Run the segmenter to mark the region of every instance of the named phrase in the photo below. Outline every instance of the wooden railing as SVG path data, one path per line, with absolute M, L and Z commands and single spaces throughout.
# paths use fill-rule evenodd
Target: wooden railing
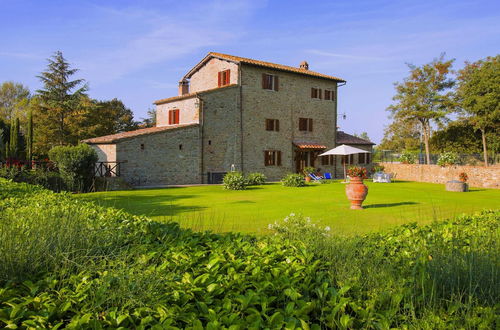
M 121 174 L 121 164 L 124 162 L 97 162 L 96 165 L 95 170 L 94 177 L 119 177 Z

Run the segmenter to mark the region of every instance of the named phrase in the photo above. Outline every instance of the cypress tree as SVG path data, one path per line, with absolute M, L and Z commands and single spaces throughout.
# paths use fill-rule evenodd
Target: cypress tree
M 17 159 L 19 155 L 19 127 L 20 125 L 19 118 L 17 118 L 12 120 L 10 135 L 9 148 L 9 158 Z
M 33 157 L 33 123 L 32 110 L 30 109 L 28 113 L 28 122 L 27 133 L 26 150 L 26 154 L 29 168 L 31 168 L 32 161 Z

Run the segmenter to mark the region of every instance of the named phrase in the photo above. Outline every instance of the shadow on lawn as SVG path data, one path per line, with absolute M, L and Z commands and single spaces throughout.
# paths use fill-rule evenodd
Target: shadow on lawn
M 398 203 L 390 203 L 378 204 L 374 204 L 363 206 L 363 208 L 375 208 L 392 207 L 406 205 L 413 205 L 418 204 L 420 203 L 412 202 L 400 202 Z
M 182 199 L 187 199 L 197 197 L 197 195 L 165 195 L 157 196 L 147 194 L 149 195 L 136 195 L 132 196 L 128 195 L 120 196 L 108 196 L 104 199 L 96 198 L 87 199 L 92 200 L 95 204 L 121 209 L 127 212 L 135 215 L 156 216 L 160 216 L 169 217 L 177 215 L 181 213 L 197 211 L 201 211 L 207 208 L 202 206 L 178 205 L 176 202 Z

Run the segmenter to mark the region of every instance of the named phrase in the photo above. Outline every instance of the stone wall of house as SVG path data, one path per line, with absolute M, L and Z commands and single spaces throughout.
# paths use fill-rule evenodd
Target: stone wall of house
M 312 87 L 331 90 L 337 95 L 336 85 L 334 81 L 248 65 L 242 65 L 242 93 L 243 115 L 243 163 L 245 172 L 262 172 L 271 180 L 279 180 L 287 173 L 296 171 L 295 154 L 292 141 L 303 142 L 313 142 L 326 145 L 329 149 L 335 147 L 336 115 L 336 101 L 328 100 L 311 98 L 311 91 Z M 280 150 L 282 155 L 282 166 L 264 166 L 264 150 Z M 262 73 L 277 75 L 279 79 L 279 91 L 262 89 Z M 300 117 L 307 118 L 313 118 L 313 132 L 300 132 L 298 126 Z M 274 131 L 266 131 L 265 119 L 278 119 L 280 127 L 278 132 Z M 323 172 L 333 172 L 334 166 L 322 166 L 320 159 L 316 159 L 315 167 L 321 167 Z
M 216 88 L 218 87 L 218 72 L 230 69 L 230 84 L 238 84 L 238 65 L 232 62 L 215 58 L 212 58 L 203 66 L 196 72 L 195 72 L 190 79 L 189 93 L 204 91 L 205 90 Z
M 478 187 L 500 189 L 500 166 L 490 166 L 486 167 L 482 166 L 451 166 L 443 167 L 436 165 L 402 164 L 392 163 L 380 163 L 380 165 L 385 166 L 385 173 L 393 173 L 396 179 L 422 182 L 439 183 L 443 184 L 451 180 L 458 180 L 460 173 L 465 172 L 469 177 L 468 182 L 471 187 Z
M 147 135 L 142 135 L 119 141 L 116 143 L 117 161 L 124 162 L 121 166 L 121 174 L 125 181 L 133 185 L 191 184 L 201 183 L 200 162 L 200 145 L 199 126 L 192 126 L 169 130 Z
M 196 104 L 197 98 L 194 96 L 189 98 L 162 104 L 157 105 L 156 108 L 157 113 L 156 118 L 157 122 L 157 126 L 169 126 L 169 110 L 179 109 L 179 124 L 184 124 L 199 123 L 199 110 Z
M 115 162 L 116 160 L 116 144 L 91 144 L 90 146 L 97 152 L 98 158 L 98 162 Z
M 235 86 L 226 88 L 200 96 L 202 101 L 203 121 L 203 147 L 203 164 L 204 182 L 207 183 L 207 172 L 227 172 L 231 170 L 231 165 L 234 164 L 236 170 L 241 170 L 241 126 L 239 105 L 240 95 L 240 90 L 239 86 Z

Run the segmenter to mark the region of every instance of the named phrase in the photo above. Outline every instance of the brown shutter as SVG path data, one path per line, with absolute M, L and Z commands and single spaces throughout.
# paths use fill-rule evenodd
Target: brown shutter
M 220 87 L 222 83 L 222 72 L 218 72 L 218 87 Z
M 309 118 L 309 125 L 308 130 L 312 132 L 313 130 L 313 119 L 311 118 Z
M 168 114 L 169 116 L 169 120 L 168 121 L 169 125 L 172 124 L 172 110 L 169 110 Z
M 230 70 L 228 70 L 230 69 L 226 70 L 226 84 L 228 84 L 229 86 L 230 82 Z
M 269 119 L 265 119 L 265 124 L 266 130 L 268 130 L 269 132 L 270 128 Z
M 279 120 L 275 120 L 275 130 L 278 131 L 279 131 Z
M 266 151 L 264 151 L 264 165 L 267 166 L 268 166 L 268 152 Z
M 315 90 L 314 88 L 311 88 L 311 98 L 314 98 L 316 96 L 314 95 L 315 93 L 314 94 Z
M 264 72 L 262 75 L 262 88 L 265 89 L 266 87 L 266 75 Z
M 279 80 L 278 76 L 274 76 L 274 90 L 277 91 L 279 90 Z
M 319 100 L 320 99 L 322 99 L 322 89 L 318 89 Z
M 180 115 L 180 111 L 177 109 L 176 111 L 175 109 L 174 116 L 175 116 L 174 120 L 175 124 L 179 124 L 180 120 L 179 115 Z
M 277 151 L 276 154 L 277 152 L 277 166 L 281 166 L 281 151 Z
M 370 156 L 371 156 L 368 152 L 366 155 L 366 164 L 370 164 Z
M 335 91 L 332 91 L 332 95 L 331 100 L 334 101 L 335 101 Z

